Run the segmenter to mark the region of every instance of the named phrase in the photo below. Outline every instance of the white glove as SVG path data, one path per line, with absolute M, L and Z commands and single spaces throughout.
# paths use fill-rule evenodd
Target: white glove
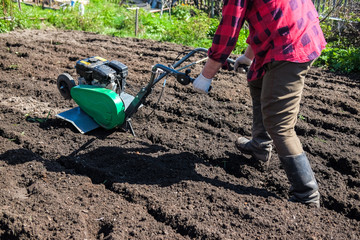
M 234 65 L 234 70 L 237 71 L 238 71 L 239 65 L 244 64 L 250 66 L 252 64 L 252 60 L 245 56 L 246 55 L 243 55 L 239 56 L 236 60 L 236 61 Z M 240 68 L 241 72 L 245 72 L 245 70 Z
M 208 93 L 212 80 L 213 79 L 209 79 L 203 76 L 201 72 L 200 75 L 194 80 L 193 85 L 194 89 L 199 92 L 204 93 Z

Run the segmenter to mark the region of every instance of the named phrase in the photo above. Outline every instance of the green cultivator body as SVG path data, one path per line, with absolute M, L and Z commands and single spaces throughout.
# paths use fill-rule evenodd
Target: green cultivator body
M 93 118 L 95 122 L 105 129 L 111 129 L 115 127 L 124 123 L 125 119 L 125 105 L 123 101 L 119 95 L 113 91 L 109 89 L 99 87 L 90 85 L 82 85 L 71 88 L 71 95 L 74 100 L 81 108 L 84 112 Z
M 70 122 L 82 133 L 86 133 L 99 127 L 107 129 L 112 129 L 119 126 L 130 130 L 134 134 L 131 122 L 131 117 L 142 105 L 147 97 L 151 92 L 156 83 L 168 75 L 173 75 L 180 84 L 187 85 L 195 80 L 189 76 L 190 71 L 189 67 L 207 59 L 207 57 L 182 67 L 179 66 L 198 52 L 206 53 L 208 49 L 198 48 L 189 53 L 173 65 L 168 67 L 160 64 L 153 66 L 149 83 L 138 92 L 136 96 L 132 96 L 124 91 L 128 72 L 127 66 L 118 61 L 109 61 L 100 57 L 93 57 L 77 61 L 75 68 L 80 77 L 78 79 L 78 85 L 76 85 L 74 79 L 67 73 L 60 74 L 57 80 L 57 86 L 62 96 L 66 99 L 73 99 L 79 106 L 61 113 L 56 116 Z M 228 63 L 234 63 L 232 59 L 228 59 Z M 180 72 L 185 69 L 185 72 Z

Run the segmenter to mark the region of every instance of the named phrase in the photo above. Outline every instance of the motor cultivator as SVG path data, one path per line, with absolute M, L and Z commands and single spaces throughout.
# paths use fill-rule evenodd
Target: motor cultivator
M 132 134 L 135 135 L 131 122 L 131 117 L 142 105 L 147 97 L 151 92 L 154 86 L 162 79 L 168 75 L 174 76 L 179 83 L 183 85 L 188 85 L 195 80 L 189 76 L 191 66 L 206 60 L 206 57 L 183 67 L 179 66 L 184 63 L 191 57 L 199 52 L 207 53 L 207 49 L 203 48 L 197 48 L 190 52 L 180 60 L 168 67 L 161 64 L 157 64 L 153 66 L 149 83 L 138 92 L 135 97 L 125 92 L 126 78 L 128 75 L 128 67 L 119 61 L 109 61 L 103 58 L 97 56 L 77 61 L 75 66 L 77 74 L 80 75 L 77 86 L 71 75 L 67 73 L 60 74 L 57 79 L 57 86 L 60 93 L 65 99 L 73 99 L 79 106 L 56 115 L 58 117 L 72 123 L 82 134 L 86 133 L 99 127 L 107 129 L 112 129 L 118 127 L 131 130 Z M 233 64 L 235 60 L 229 59 L 227 62 Z

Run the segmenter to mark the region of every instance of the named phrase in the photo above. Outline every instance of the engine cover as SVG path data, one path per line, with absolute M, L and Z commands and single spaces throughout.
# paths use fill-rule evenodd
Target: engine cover
M 93 80 L 97 80 L 99 83 L 104 84 L 108 84 L 115 81 L 116 79 L 116 71 L 107 65 L 103 64 L 98 66 L 93 69 L 93 73 L 92 74 Z
M 126 82 L 126 78 L 128 74 L 128 70 L 127 66 L 122 63 L 118 61 L 109 61 L 103 58 L 98 56 L 92 57 L 77 61 L 75 68 L 77 73 L 83 78 L 85 79 L 87 85 L 94 85 L 106 87 L 110 84 L 115 85 L 116 83 L 118 92 L 123 92 L 125 87 Z
M 108 60 L 105 59 L 97 56 L 93 56 L 95 57 L 92 57 L 77 61 L 75 66 L 76 72 L 88 82 L 91 82 L 93 79 L 93 74 L 94 68 L 104 64 L 108 63 Z
M 79 106 L 82 110 L 92 118 L 101 126 L 106 129 L 111 129 L 115 127 L 123 124 L 125 120 L 125 105 L 123 101 L 118 94 L 113 91 L 109 89 L 99 87 L 90 85 L 79 85 L 71 88 L 71 95 L 73 99 Z

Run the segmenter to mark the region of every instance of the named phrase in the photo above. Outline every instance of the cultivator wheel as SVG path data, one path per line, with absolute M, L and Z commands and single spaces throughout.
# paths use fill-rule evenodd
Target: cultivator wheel
M 59 75 L 57 79 L 57 85 L 58 89 L 63 97 L 66 99 L 71 99 L 71 88 L 75 86 L 76 85 L 74 79 L 67 73 L 63 73 Z

